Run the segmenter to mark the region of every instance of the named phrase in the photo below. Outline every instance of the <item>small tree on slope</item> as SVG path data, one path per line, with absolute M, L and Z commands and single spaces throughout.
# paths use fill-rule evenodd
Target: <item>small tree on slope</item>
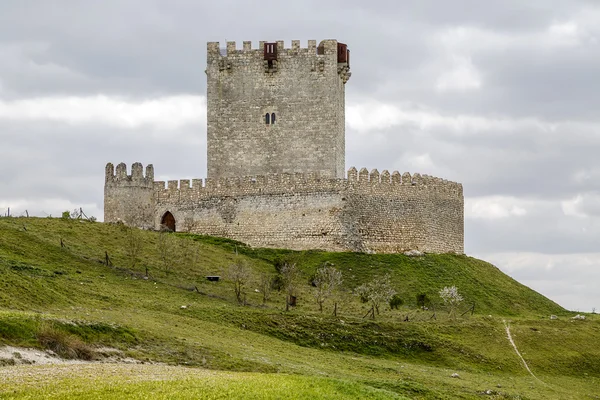
M 325 262 L 325 265 L 317 270 L 316 275 L 313 281 L 315 288 L 313 292 L 320 311 L 323 312 L 323 305 L 326 300 L 333 295 L 333 293 L 342 285 L 342 272 Z
M 375 319 L 375 312 L 379 315 L 379 307 L 382 303 L 384 304 L 388 303 L 397 292 L 392 287 L 390 280 L 390 274 L 376 277 L 371 281 L 358 287 L 355 292 L 364 300 L 369 301 L 372 307 L 371 310 L 372 318 Z
M 175 245 L 173 236 L 172 236 L 165 230 L 161 230 L 158 235 L 157 242 L 157 251 L 159 255 L 160 263 L 166 276 L 171 272 L 171 265 L 173 261 L 173 254 L 178 254 L 174 249 Z
M 280 271 L 284 289 L 286 294 L 286 311 L 288 311 L 291 300 L 291 297 L 295 295 L 297 290 L 297 286 L 300 279 L 300 271 L 295 263 L 285 262 L 281 268 Z
M 228 279 L 232 281 L 234 285 L 234 290 L 237 300 L 239 304 L 245 304 L 246 300 L 246 287 L 251 277 L 251 272 L 245 263 L 241 260 L 236 260 L 229 268 L 227 273 Z
M 131 227 L 127 227 L 125 232 L 126 236 L 124 243 L 125 247 L 125 252 L 131 269 L 134 269 L 139 260 L 139 256 L 141 255 L 143 246 L 143 238 L 140 230 L 136 228 Z
M 440 290 L 439 294 L 442 299 L 444 303 L 449 309 L 449 314 L 451 318 L 455 318 L 456 312 L 460 304 L 463 300 L 463 297 L 458 293 L 458 289 L 454 286 L 449 287 L 445 287 Z
M 267 272 L 263 272 L 260 276 L 258 284 L 259 284 L 259 291 L 262 295 L 262 303 L 265 304 L 270 299 L 273 282 L 273 276 Z

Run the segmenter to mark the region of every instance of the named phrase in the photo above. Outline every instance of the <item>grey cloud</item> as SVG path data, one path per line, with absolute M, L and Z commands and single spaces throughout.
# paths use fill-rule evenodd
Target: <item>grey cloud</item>
M 542 215 L 526 216 L 487 220 L 467 218 L 465 222 L 465 247 L 468 252 L 525 252 L 529 251 L 552 254 L 560 254 L 586 252 L 593 252 L 598 250 L 598 243 L 597 239 L 600 234 L 600 226 L 597 219 L 584 221 L 563 214 L 559 204 L 555 204 L 555 206 Z
M 68 1 L 48 3 L 23 1 L 4 5 L 0 22 L 0 41 L 22 44 L 24 40 L 49 45 L 45 52 L 31 55 L 32 61 L 42 66 L 51 63 L 76 75 L 80 74 L 96 84 L 80 85 L 76 82 L 71 86 L 89 90 L 141 92 L 203 92 L 205 85 L 203 75 L 205 42 L 209 40 L 290 39 L 337 37 L 348 42 L 353 51 L 353 67 L 356 76 L 350 89 L 363 93 L 375 88 L 392 88 L 389 96 L 404 96 L 416 78 L 428 79 L 419 70 L 440 51 L 426 45 L 431 33 L 456 25 L 488 26 L 503 31 L 520 27 L 532 29 L 542 27 L 563 15 L 564 6 L 542 7 L 542 2 L 491 4 L 469 1 L 459 2 L 447 7 L 437 2 L 380 3 L 367 6 L 362 2 L 333 2 L 273 3 L 263 12 L 253 4 L 236 2 L 202 3 L 181 0 L 174 5 L 163 1 L 102 2 L 101 5 Z M 28 80 L 45 78 L 22 70 L 16 79 L 10 79 L 17 93 L 31 93 L 51 91 L 52 87 L 25 85 Z M 422 86 L 413 90 L 425 97 L 430 95 Z M 465 106 L 480 104 L 480 100 L 470 101 Z M 284 12 L 287 18 L 272 18 Z M 457 101 L 444 102 L 449 107 Z M 416 92 L 412 98 L 420 98 Z
M 594 308 L 600 311 L 600 294 L 595 286 L 589 282 L 597 282 L 600 278 L 600 268 L 596 268 L 600 261 L 600 253 L 571 254 L 554 256 L 536 253 L 527 253 L 520 255 L 514 254 L 480 253 L 476 255 L 497 265 L 507 274 L 537 291 L 551 298 L 568 309 L 589 312 Z M 518 259 L 519 266 L 515 268 L 515 259 Z
M 600 189 L 600 180 L 591 180 L 588 172 L 597 162 L 597 155 L 600 150 L 600 143 L 584 136 L 575 138 L 578 127 L 567 127 L 551 134 L 533 127 L 520 128 L 516 126 L 509 132 L 494 131 L 462 136 L 448 133 L 450 127 L 441 127 L 433 129 L 422 129 L 412 126 L 397 126 L 361 134 L 351 129 L 347 130 L 347 164 L 354 165 L 362 163 L 371 168 L 395 168 L 445 177 L 462 182 L 465 188 L 465 193 L 470 196 L 480 196 L 496 194 L 508 194 L 560 199 L 583 190 Z M 410 158 L 421 154 L 429 154 L 434 165 L 425 169 L 411 163 Z M 577 139 L 569 142 L 569 137 Z
M 554 23 L 577 21 L 600 10 L 594 1 L 521 1 L 483 2 L 475 0 L 444 3 L 438 1 L 372 2 L 353 0 L 281 2 L 260 5 L 250 2 L 223 1 L 215 2 L 145 0 L 89 2 L 67 1 L 0 0 L 0 101 L 69 95 L 82 96 L 102 94 L 134 98 L 147 98 L 186 93 L 204 95 L 206 88 L 204 72 L 206 41 L 245 40 L 286 40 L 338 38 L 351 48 L 353 75 L 346 88 L 348 103 L 361 104 L 374 99 L 384 104 L 405 104 L 452 118 L 460 115 L 509 121 L 507 127 L 480 130 L 456 129 L 442 125 L 423 128 L 412 122 L 360 131 L 350 126 L 347 130 L 347 166 L 427 173 L 464 183 L 466 197 L 505 196 L 540 201 L 541 212 L 492 220 L 468 218 L 466 222 L 466 251 L 478 253 L 528 251 L 563 253 L 594 251 L 598 235 L 597 220 L 564 215 L 559 204 L 580 194 L 600 192 L 598 173 L 600 84 L 596 77 L 600 64 L 600 51 L 592 39 L 600 33 L 595 27 L 579 45 L 542 47 L 543 33 Z M 104 165 L 107 161 L 154 163 L 157 179 L 202 178 L 205 174 L 205 127 L 184 126 L 172 132 L 149 126 L 131 130 L 91 123 L 75 125 L 56 122 L 9 121 L 0 117 L 0 171 L 0 201 L 49 198 L 101 206 Z M 451 71 L 453 56 L 467 57 L 481 77 L 481 88 L 441 91 L 435 88 L 440 75 Z M 509 45 L 485 46 L 474 36 L 461 48 L 445 47 L 439 38 L 450 30 L 465 27 L 487 32 L 495 38 L 509 38 Z M 591 196 L 574 208 L 587 216 L 599 214 Z M 539 121 L 543 127 L 517 122 L 523 119 Z
M 150 128 L 131 130 L 97 126 L 66 126 L 60 123 L 36 123 L 0 124 L 0 130 L 5 136 L 19 137 L 0 147 L 0 171 L 3 171 L 3 178 L 0 182 L 0 198 L 9 204 L 21 200 L 33 200 L 40 197 L 62 199 L 75 203 L 95 203 L 102 209 L 103 197 L 104 167 L 108 161 L 114 164 L 125 162 L 130 169 L 132 162 L 141 162 L 146 165 L 154 162 L 157 179 L 201 178 L 205 176 L 205 158 L 206 146 L 204 141 L 197 140 L 197 136 L 202 136 L 202 128 L 199 133 L 196 127 L 184 128 L 177 132 L 177 138 L 171 138 L 169 132 L 154 131 Z M 178 141 L 187 137 L 185 145 Z M 150 136 L 154 136 L 154 140 L 146 140 Z

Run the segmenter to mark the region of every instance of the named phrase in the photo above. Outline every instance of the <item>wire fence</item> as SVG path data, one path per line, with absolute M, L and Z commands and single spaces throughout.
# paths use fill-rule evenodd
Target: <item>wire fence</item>
M 67 211 L 63 212 L 60 216 L 56 216 L 58 217 L 76 219 L 84 219 L 90 221 L 96 221 L 96 217 L 92 216 L 88 217 L 81 207 L 79 207 L 71 212 Z M 22 217 L 29 218 L 30 216 L 29 210 L 27 209 L 20 211 L 16 211 L 9 207 L 0 208 L 0 217 Z M 42 210 L 40 213 L 42 215 L 30 215 L 33 216 L 38 216 L 52 218 L 52 214 L 50 214 Z

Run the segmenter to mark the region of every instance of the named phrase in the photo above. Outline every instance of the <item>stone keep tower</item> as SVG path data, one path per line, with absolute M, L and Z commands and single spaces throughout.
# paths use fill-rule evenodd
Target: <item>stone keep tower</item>
M 227 49 L 221 50 L 218 42 L 209 42 L 207 46 L 207 148 L 208 178 L 218 178 L 262 175 L 280 173 L 308 172 L 331 178 L 343 178 L 345 174 L 345 84 L 349 78 L 349 51 L 345 45 L 334 40 L 323 40 L 317 48 L 316 41 L 310 40 L 307 48 L 300 48 L 300 41 L 292 41 L 292 47 L 285 49 L 283 41 L 260 43 L 258 49 L 251 49 L 251 42 L 244 42 L 242 51 L 237 49 L 235 42 L 227 42 Z

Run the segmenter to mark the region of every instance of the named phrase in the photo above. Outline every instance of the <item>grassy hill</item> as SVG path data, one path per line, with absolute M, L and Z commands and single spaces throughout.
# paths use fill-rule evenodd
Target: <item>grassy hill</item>
M 148 362 L 242 372 L 210 374 L 211 390 L 202 376 L 179 372 L 160 386 L 168 399 L 183 383 L 204 393 L 226 393 L 234 387 L 255 398 L 314 398 L 314 393 L 355 398 L 477 398 L 487 391 L 498 398 L 593 398 L 600 384 L 600 350 L 595 344 L 600 336 L 600 321 L 591 314 L 583 321 L 569 319 L 573 314 L 507 276 L 489 263 L 465 256 L 449 255 L 406 256 L 254 249 L 230 240 L 186 234 L 163 234 L 133 230 L 120 226 L 76 220 L 25 218 L 0 218 L 0 344 L 53 349 L 67 357 L 100 358 L 104 347 L 116 348 L 124 356 Z M 118 398 L 135 392 L 143 399 L 145 389 L 119 376 L 88 384 L 85 376 L 57 375 L 54 391 L 65 397 Z M 285 313 L 284 294 L 275 291 L 265 305 L 257 289 L 261 274 L 277 275 L 274 265 L 282 260 L 296 263 L 302 271 L 297 306 Z M 397 310 L 383 309 L 374 321 L 363 317 L 370 307 L 352 293 L 357 286 L 387 272 L 404 304 Z M 343 272 L 344 283 L 338 297 L 338 315 L 332 316 L 332 301 L 326 302 L 323 314 L 312 297 L 311 276 L 327 261 Z M 239 305 L 227 275 L 229 265 L 242 261 L 252 270 L 245 305 Z M 456 285 L 465 299 L 458 319 L 449 319 L 437 293 L 443 286 Z M 12 380 L 0 397 L 48 396 L 26 380 Z M 506 338 L 505 322 L 509 324 L 516 344 L 539 381 L 529 375 Z M 417 307 L 417 294 L 432 300 L 427 310 Z M 205 276 L 220 275 L 220 282 L 209 282 Z M 264 382 L 279 382 L 269 392 Z M 549 320 L 550 313 L 560 316 L 558 320 Z

